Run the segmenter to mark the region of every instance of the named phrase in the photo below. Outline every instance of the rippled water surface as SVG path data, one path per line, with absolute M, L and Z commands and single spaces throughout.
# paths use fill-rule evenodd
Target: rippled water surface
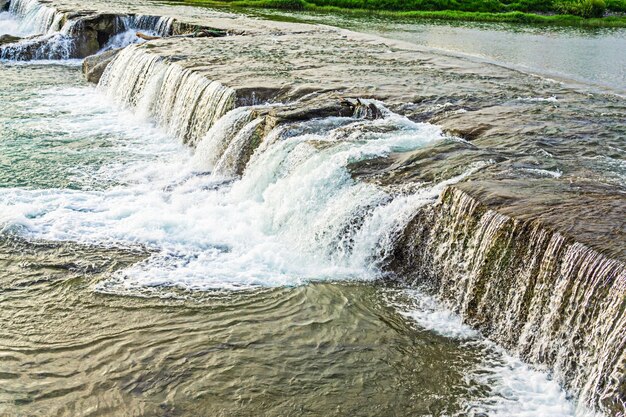
M 76 62 L 37 62 L 28 64 L 0 63 L 0 362 L 0 415 L 14 416 L 286 416 L 533 415 L 575 416 L 575 405 L 546 373 L 529 368 L 462 324 L 459 318 L 419 292 L 382 282 L 372 254 L 384 249 L 385 231 L 404 212 L 429 199 L 418 193 L 398 197 L 375 187 L 354 182 L 345 167 L 350 163 L 450 140 L 436 126 L 414 123 L 395 115 L 374 122 L 337 118 L 301 125 L 255 160 L 241 180 L 219 178 L 198 167 L 191 152 L 141 114 L 124 109 L 96 88 L 83 82 Z M 364 225 L 353 219 L 368 218 Z
M 4 325 L 0 334 L 0 410 L 6 415 L 226 415 L 231 416 L 322 415 L 456 415 L 489 410 L 504 415 L 519 408 L 553 411 L 555 415 L 568 415 L 571 410 L 559 390 L 540 375 L 506 358 L 491 347 L 472 338 L 472 332 L 460 326 L 453 338 L 427 330 L 398 312 L 393 302 L 409 307 L 409 294 L 372 285 L 348 284 L 322 284 L 242 293 L 186 294 L 184 298 L 139 298 L 110 296 L 94 292 L 92 286 L 113 270 L 136 260 L 139 255 L 94 248 L 40 243 L 36 245 L 5 241 L 0 248 L 2 320 Z M 440 327 L 436 319 L 425 317 L 429 324 Z
M 352 17 L 348 15 L 320 13 L 270 12 L 264 11 L 261 15 L 277 18 L 295 19 L 313 23 L 320 23 L 383 36 L 428 47 L 481 58 L 502 65 L 562 80 L 583 83 L 626 94 L 626 28 L 615 28 L 584 29 L 578 28 L 467 22 L 446 22 L 422 20 L 409 20 L 374 17 Z M 258 10 L 249 12 L 258 15 Z

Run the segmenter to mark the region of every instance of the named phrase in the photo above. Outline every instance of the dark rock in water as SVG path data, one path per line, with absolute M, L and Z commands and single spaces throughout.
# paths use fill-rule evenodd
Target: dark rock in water
M 174 37 L 224 37 L 229 33 L 226 31 L 212 28 L 189 24 L 176 20 L 172 23 L 171 34 Z
M 83 58 L 95 54 L 114 36 L 119 33 L 124 29 L 124 25 L 119 16 L 112 14 L 97 14 L 79 18 L 70 31 L 69 35 L 74 39 L 74 43 L 73 58 Z
M 37 36 L 21 39 L 17 38 L 17 41 L 10 41 L 6 43 L 0 41 L 0 58 L 4 59 L 24 61 L 39 59 L 55 59 L 52 57 L 66 58 L 65 54 L 71 49 L 62 43 L 60 36 L 47 36 Z
M 98 83 L 107 66 L 108 66 L 121 50 L 122 49 L 114 49 L 99 54 L 88 56 L 83 62 L 82 70 L 89 82 Z
M 75 58 L 79 58 L 91 55 L 96 53 L 100 49 L 100 45 L 98 41 L 98 32 L 90 28 L 82 30 L 76 37 L 75 37 L 73 55 Z
M 162 37 L 157 36 L 153 36 L 145 34 L 141 32 L 136 32 L 136 36 L 141 39 L 148 41 L 153 40 L 159 39 Z
M 291 105 L 274 108 L 269 112 L 267 125 L 268 131 L 281 124 L 296 122 L 320 118 L 335 117 L 351 117 L 354 113 L 354 106 L 345 100 L 343 101 L 335 99 L 325 100 L 323 96 L 317 99 L 299 102 Z
M 353 116 L 359 118 L 371 120 L 378 119 L 384 117 L 381 111 L 372 101 L 365 101 L 357 98 L 354 100 L 346 100 L 347 103 L 352 107 L 353 111 Z
M 0 36 L 0 45 L 10 44 L 13 43 L 18 42 L 22 39 L 19 37 L 14 36 L 6 34 Z
M 24 61 L 38 59 L 64 59 L 83 58 L 95 54 L 104 47 L 111 38 L 125 30 L 124 16 L 104 13 L 91 14 L 86 13 L 67 13 L 61 22 L 69 24 L 69 28 L 62 33 L 58 33 L 34 36 L 30 38 L 22 39 L 4 36 L 0 38 L 0 55 L 3 59 L 20 60 Z M 15 41 L 20 41 L 19 45 Z
M 8 1 L 10 0 L 0 0 L 0 11 L 7 11 L 9 7 L 10 2 Z

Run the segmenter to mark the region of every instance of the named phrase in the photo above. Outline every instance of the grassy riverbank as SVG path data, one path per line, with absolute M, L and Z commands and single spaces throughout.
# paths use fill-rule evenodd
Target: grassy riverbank
M 626 0 L 555 0 L 551 1 L 533 0 L 470 0 L 466 1 L 452 0 L 277 0 L 183 0 L 184 2 L 198 5 L 246 7 L 345 13 L 356 15 L 373 15 L 404 18 L 516 23 L 567 26 L 596 27 L 626 27 Z

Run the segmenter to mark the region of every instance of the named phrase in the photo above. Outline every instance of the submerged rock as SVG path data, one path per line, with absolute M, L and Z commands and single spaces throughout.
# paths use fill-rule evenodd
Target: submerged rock
M 107 67 L 122 49 L 113 49 L 102 53 L 89 56 L 83 61 L 82 70 L 88 81 L 96 84 L 99 82 L 102 75 Z

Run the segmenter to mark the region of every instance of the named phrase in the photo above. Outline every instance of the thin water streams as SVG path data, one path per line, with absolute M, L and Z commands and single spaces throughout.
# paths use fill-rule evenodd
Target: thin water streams
M 298 196 L 265 191 L 259 180 L 221 187 L 210 176 L 196 175 L 185 169 L 191 155 L 169 136 L 111 102 L 93 88 L 81 84 L 78 69 L 63 65 L 2 66 L 2 204 L 1 293 L 3 331 L 0 340 L 0 408 L 6 415 L 86 415 L 95 410 L 101 415 L 311 415 L 332 414 L 379 415 L 383 414 L 524 415 L 525 410 L 548 410 L 553 415 L 573 415 L 573 408 L 557 385 L 496 349 L 451 317 L 413 303 L 413 294 L 380 285 L 353 282 L 376 278 L 365 270 L 348 270 L 339 263 L 308 256 L 296 244 L 299 237 L 271 230 L 281 215 L 298 224 L 298 217 L 271 207 L 275 198 L 298 200 Z M 324 177 L 314 170 L 310 179 L 345 183 L 337 173 L 345 157 L 340 149 Z M 296 150 L 291 159 L 304 158 L 313 150 L 298 136 L 287 145 Z M 417 137 L 404 136 L 405 146 L 420 145 Z M 340 185 L 335 192 L 354 196 L 355 191 Z M 436 140 L 438 132 L 429 126 L 423 133 Z M 307 196 L 292 210 L 307 210 Z M 374 202 L 385 198 L 371 190 L 368 198 Z M 307 187 L 295 187 L 284 192 L 308 192 Z M 196 289 L 222 289 L 217 292 L 189 292 Z M 311 279 L 337 282 L 306 284 Z M 296 246 L 282 248 L 291 237 Z M 402 315 L 418 315 L 417 322 Z
M 445 186 L 492 163 L 488 160 L 468 166 L 465 174 L 414 188 L 384 189 L 352 179 L 347 165 L 453 140 L 434 125 L 413 122 L 385 110 L 382 119 L 335 117 L 280 126 L 249 159 L 240 178 L 235 163 L 244 152 L 242 135 L 252 133 L 258 125 L 249 108 L 230 110 L 229 93 L 177 69 L 148 60 L 140 65 L 154 81 L 136 84 L 137 77 L 110 69 L 97 89 L 84 83 L 75 62 L 0 63 L 0 323 L 0 415 L 215 416 L 340 415 L 572 416 L 585 414 L 545 372 L 531 369 L 479 335 L 424 294 L 382 281 L 378 261 L 417 208 L 433 202 Z M 184 110 L 189 98 L 206 102 L 212 113 L 193 124 Z M 232 133 L 224 120 L 241 121 L 243 129 Z M 1 31 L 16 30 L 15 20 L 7 20 Z M 180 141 L 199 142 L 195 154 Z

